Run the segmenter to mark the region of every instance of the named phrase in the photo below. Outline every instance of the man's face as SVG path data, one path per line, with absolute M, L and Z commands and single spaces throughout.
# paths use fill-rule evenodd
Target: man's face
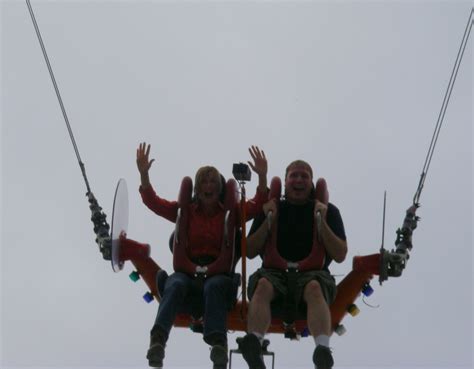
M 309 199 L 311 192 L 313 186 L 311 173 L 309 169 L 305 166 L 301 165 L 297 165 L 290 168 L 287 175 L 285 179 L 285 188 L 286 198 L 290 203 L 299 204 L 303 204 Z
M 204 206 L 212 206 L 218 203 L 219 199 L 220 192 L 220 186 L 219 179 L 216 175 L 208 174 L 202 179 L 199 187 L 200 189 L 198 194 L 198 198 Z

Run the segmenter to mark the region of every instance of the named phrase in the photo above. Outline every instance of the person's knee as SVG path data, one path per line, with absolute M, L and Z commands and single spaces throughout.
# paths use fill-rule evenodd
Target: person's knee
M 252 299 L 270 302 L 273 296 L 274 290 L 274 288 L 272 284 L 268 279 L 264 278 L 260 278 L 258 282 L 254 293 Z
M 165 285 L 165 294 L 173 294 L 184 295 L 186 294 L 188 285 L 185 281 L 178 278 L 168 278 Z
M 306 301 L 316 300 L 317 301 L 323 299 L 324 299 L 323 291 L 319 282 L 315 280 L 311 280 L 311 281 L 307 283 L 304 289 L 304 296 Z
M 204 287 L 204 294 L 207 296 L 220 296 L 225 297 L 229 296 L 229 292 L 232 286 L 232 281 L 229 277 L 223 276 L 215 276 L 210 278 L 205 282 Z
M 204 285 L 205 289 L 225 289 L 231 286 L 232 282 L 231 278 L 226 276 L 220 275 L 216 275 L 218 276 L 213 276 L 207 279 L 207 280 Z

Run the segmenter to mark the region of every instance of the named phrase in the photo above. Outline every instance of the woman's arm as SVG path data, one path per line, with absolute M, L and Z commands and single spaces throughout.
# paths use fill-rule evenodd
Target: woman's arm
M 145 142 L 139 144 L 136 155 L 136 161 L 138 170 L 140 174 L 141 185 L 139 190 L 142 198 L 142 200 L 147 207 L 158 215 L 173 222 L 176 221 L 178 205 L 176 201 L 171 202 L 161 198 L 157 195 L 151 184 L 149 177 L 149 170 L 154 160 L 154 159 L 149 160 L 149 156 L 151 145 L 147 146 Z
M 257 214 L 261 212 L 263 204 L 268 201 L 267 175 L 268 167 L 267 159 L 263 150 L 260 150 L 258 146 L 253 146 L 248 150 L 254 162 L 247 161 L 249 165 L 255 173 L 257 173 L 259 178 L 259 182 L 256 194 L 253 199 L 247 201 L 246 206 L 246 220 L 254 218 Z
M 145 142 L 140 143 L 138 150 L 137 148 L 136 159 L 137 167 L 140 174 L 141 183 L 141 187 L 144 188 L 151 186 L 149 178 L 149 170 L 151 166 L 154 161 L 154 159 L 149 160 L 149 155 L 151 147 L 150 143 L 147 147 Z

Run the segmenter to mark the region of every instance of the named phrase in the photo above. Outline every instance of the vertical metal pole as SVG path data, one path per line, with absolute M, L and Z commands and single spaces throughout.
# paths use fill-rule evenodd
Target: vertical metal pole
M 241 210 L 241 227 L 242 231 L 241 244 L 241 251 L 242 273 L 242 295 L 241 316 L 244 321 L 247 317 L 247 300 L 246 266 L 247 250 L 246 227 L 246 196 L 244 182 L 240 182 L 241 194 L 241 200 L 240 204 Z

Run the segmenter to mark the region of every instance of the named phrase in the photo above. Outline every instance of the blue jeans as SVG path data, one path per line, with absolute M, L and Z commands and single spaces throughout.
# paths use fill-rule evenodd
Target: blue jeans
M 199 304 L 203 311 L 204 329 L 204 341 L 209 335 L 222 334 L 225 338 L 226 334 L 227 312 L 230 308 L 233 301 L 233 283 L 232 278 L 226 275 L 217 275 L 206 278 L 204 282 L 202 291 L 198 290 L 193 278 L 184 273 L 179 272 L 175 272 L 168 277 L 165 283 L 164 289 L 157 316 L 154 324 L 168 334 L 171 329 L 177 313 L 182 312 L 190 312 L 187 307 L 192 304 Z

